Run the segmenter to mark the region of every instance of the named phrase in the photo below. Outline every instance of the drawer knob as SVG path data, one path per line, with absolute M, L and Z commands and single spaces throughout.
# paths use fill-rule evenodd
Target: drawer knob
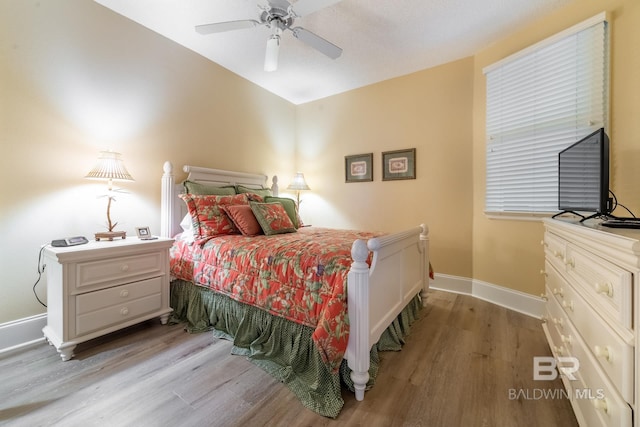
M 561 341 L 564 343 L 569 345 L 570 347 L 572 344 L 572 339 L 570 335 L 566 336 L 565 335 L 561 335 Z
M 565 266 L 566 265 L 570 267 L 573 268 L 575 267 L 575 263 L 573 259 L 564 259 Z
M 546 277 L 548 276 L 548 275 L 544 269 L 541 269 L 540 272 L 540 274 Z
M 553 321 L 553 323 L 561 327 L 563 327 L 563 318 L 554 318 Z
M 558 295 L 562 297 L 564 296 L 564 293 L 563 288 L 554 288 L 553 293 L 555 294 L 553 295 Z
M 541 299 L 542 299 L 546 301 L 548 300 L 548 297 L 546 293 L 543 293 L 540 295 Z
M 608 296 L 608 297 L 612 297 L 613 295 L 613 288 L 611 284 L 609 283 L 596 283 L 595 288 L 596 288 L 596 292 L 600 294 L 604 294 Z
M 548 244 L 543 240 L 541 240 L 540 243 L 542 246 L 548 247 Z
M 129 311 L 127 307 L 123 307 L 122 309 L 121 307 L 120 313 L 121 311 L 121 315 L 125 316 L 128 315 Z
M 568 310 L 572 311 L 574 310 L 574 306 L 573 301 L 568 302 L 563 300 L 562 305 L 565 309 L 570 309 Z
M 596 345 L 594 348 L 594 352 L 596 356 L 604 359 L 609 362 L 613 361 L 612 360 L 612 353 L 610 347 L 606 346 L 602 346 Z
M 554 346 L 554 350 L 556 354 L 560 356 L 564 354 L 564 350 L 563 347 Z
M 593 404 L 596 409 L 601 410 L 606 413 L 608 413 L 608 403 L 606 398 L 601 398 L 603 399 L 596 399 L 592 400 Z
M 129 291 L 127 289 L 123 289 L 120 293 L 120 296 L 124 298 L 124 297 L 128 297 L 129 295 Z
M 125 264 L 121 266 L 121 271 L 125 272 L 129 270 L 129 266 L 126 264 Z

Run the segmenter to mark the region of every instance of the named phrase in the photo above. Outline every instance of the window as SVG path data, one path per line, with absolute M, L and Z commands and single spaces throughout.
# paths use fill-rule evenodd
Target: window
M 486 127 L 487 137 L 485 211 L 489 214 L 516 213 L 546 213 L 558 211 L 558 152 L 601 127 L 607 128 L 608 108 L 608 26 L 603 13 L 484 69 L 487 85 Z

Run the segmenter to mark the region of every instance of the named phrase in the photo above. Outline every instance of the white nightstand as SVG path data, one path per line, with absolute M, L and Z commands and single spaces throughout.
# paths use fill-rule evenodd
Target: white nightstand
M 121 240 L 92 242 L 74 247 L 48 247 L 44 250 L 47 276 L 47 324 L 43 330 L 45 337 L 58 351 L 63 361 L 70 359 L 77 344 L 158 316 L 165 325 L 172 310 L 169 305 L 169 249 L 173 243 L 172 239 L 141 240 L 136 237 Z

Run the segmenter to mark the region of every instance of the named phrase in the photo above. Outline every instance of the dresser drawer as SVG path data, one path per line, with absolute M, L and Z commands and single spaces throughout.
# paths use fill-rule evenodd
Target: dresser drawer
M 162 308 L 161 277 L 133 284 L 121 286 L 115 288 L 94 292 L 76 297 L 76 335 L 82 335 L 130 320 L 143 315 L 156 312 Z
M 634 348 L 615 332 L 607 323 L 602 321 L 597 314 L 576 291 L 573 287 L 567 284 L 563 289 L 562 293 L 555 296 L 566 314 L 591 353 L 595 355 L 596 362 L 607 375 L 626 400 L 632 403 L 633 399 Z M 574 344 L 577 340 L 576 332 L 570 333 L 573 329 L 565 323 L 563 333 L 560 338 L 565 347 L 570 354 L 575 355 Z M 562 279 L 552 266 L 547 272 L 547 281 L 550 289 Z
M 85 292 L 91 289 L 97 289 L 124 283 L 143 278 L 162 275 L 165 268 L 163 261 L 165 255 L 157 251 L 135 255 L 118 257 L 78 263 L 76 267 L 75 288 L 78 292 Z
M 602 370 L 592 354 L 582 340 L 578 338 L 572 345 L 573 356 L 580 362 L 579 371 L 575 374 L 576 380 L 572 381 L 574 405 L 579 406 L 588 427 L 601 425 L 611 427 L 632 426 L 632 409 L 618 392 L 607 376 Z
M 564 240 L 550 232 L 545 232 L 544 237 L 543 243 L 545 250 L 545 254 L 548 261 L 561 271 L 565 269 L 565 264 L 564 262 L 566 250 L 566 243 Z
M 632 277 L 630 272 L 615 265 L 586 251 L 580 249 L 572 245 L 568 245 L 566 256 L 567 272 L 576 285 L 580 287 L 585 298 L 600 314 L 605 314 L 624 328 L 631 330 L 632 326 Z

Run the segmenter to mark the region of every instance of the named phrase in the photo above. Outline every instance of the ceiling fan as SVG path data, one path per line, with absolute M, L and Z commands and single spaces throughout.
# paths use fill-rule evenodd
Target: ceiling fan
M 273 71 L 277 69 L 280 40 L 282 33 L 286 30 L 290 30 L 296 38 L 329 57 L 335 59 L 341 55 L 342 49 L 321 37 L 301 27 L 292 27 L 296 19 L 337 3 L 342 0 L 299 0 L 292 5 L 286 0 L 268 0 L 266 5 L 257 5 L 262 11 L 258 20 L 249 19 L 197 25 L 194 30 L 203 35 L 209 34 L 263 26 L 270 28 L 271 34 L 267 41 L 264 67 L 265 71 Z

